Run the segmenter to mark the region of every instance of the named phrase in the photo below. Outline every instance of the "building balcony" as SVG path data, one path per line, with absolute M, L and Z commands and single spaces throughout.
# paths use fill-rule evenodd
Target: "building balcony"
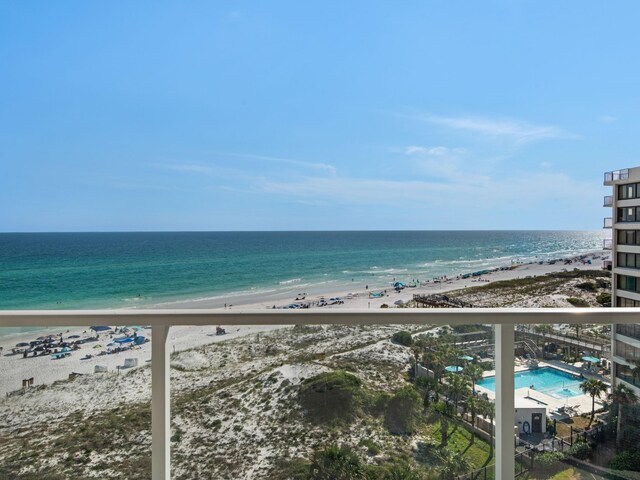
M 603 223 L 603 228 L 608 229 L 612 228 L 613 226 L 613 221 L 612 217 L 605 217 Z
M 612 207 L 613 203 L 613 196 L 609 195 L 610 196 L 604 196 L 603 206 L 606 207 Z
M 604 239 L 603 242 L 603 249 L 606 250 L 611 250 L 613 244 L 612 239 Z
M 625 180 L 629 178 L 629 169 L 623 169 L 615 171 L 605 172 L 604 177 L 604 185 L 613 185 L 617 181 L 621 180 Z
M 636 324 L 637 308 L 510 309 L 476 308 L 406 308 L 372 309 L 236 310 L 0 311 L 0 327 L 56 327 L 55 333 L 81 325 L 119 325 L 151 337 L 147 352 L 151 358 L 130 369 L 118 365 L 117 373 L 73 374 L 74 379 L 43 386 L 32 366 L 38 360 L 20 356 L 25 375 L 36 376 L 36 387 L 23 384 L 22 392 L 0 401 L 0 421 L 0 464 L 13 443 L 25 450 L 28 439 L 36 441 L 42 451 L 19 451 L 32 470 L 41 460 L 48 469 L 58 461 L 67 466 L 95 464 L 97 471 L 109 471 L 118 462 L 113 478 L 151 478 L 155 480 L 170 480 L 172 467 L 177 478 L 249 478 L 237 472 L 258 471 L 257 452 L 268 452 L 263 461 L 282 451 L 296 450 L 293 461 L 309 453 L 308 434 L 287 429 L 294 420 L 314 433 L 319 429 L 307 417 L 312 410 L 290 409 L 299 399 L 305 380 L 334 369 L 358 373 L 372 392 L 386 384 L 378 374 L 371 376 L 371 366 L 383 361 L 380 373 L 398 368 L 391 386 L 395 391 L 405 381 L 407 365 L 417 369 L 412 348 L 390 341 L 391 331 L 411 330 L 414 339 L 429 338 L 441 326 L 491 325 L 490 353 L 484 348 L 448 360 L 461 363 L 470 353 L 478 363 L 495 363 L 494 386 L 495 424 L 482 439 L 495 442 L 494 458 L 483 472 L 460 472 L 480 479 L 485 474 L 498 480 L 515 479 L 527 465 L 519 460 L 529 441 L 514 435 L 514 426 L 525 433 L 536 426 L 537 412 L 530 422 L 521 418 L 529 406 L 515 406 L 519 394 L 514 379 L 514 364 L 523 360 L 516 358 L 515 324 L 532 328 L 542 324 Z M 127 353 L 95 355 L 94 347 L 123 341 L 104 332 L 95 342 L 81 345 L 88 361 L 107 365 L 110 360 L 127 365 Z M 42 421 L 34 400 L 38 394 L 47 397 L 46 409 L 58 408 L 69 410 L 52 424 Z M 560 412 L 567 401 L 547 396 L 541 384 L 535 389 L 527 383 L 527 403 L 539 410 L 542 397 L 553 400 Z M 95 442 L 88 432 L 109 432 L 116 429 L 119 441 L 107 444 L 113 453 L 95 453 L 105 441 Z M 250 454 L 238 459 L 230 453 L 235 445 L 251 443 Z M 51 442 L 68 451 L 58 460 L 50 455 L 47 435 L 52 435 Z M 91 395 L 91 409 L 85 412 L 78 406 L 83 390 Z M 45 361 L 62 369 L 67 358 L 54 357 Z M 462 414 L 463 428 L 454 427 L 468 437 L 469 417 Z M 276 443 L 275 436 L 286 429 L 288 445 Z M 184 349 L 184 336 L 194 339 L 199 346 Z M 344 353 L 334 355 L 331 349 L 341 341 L 345 344 Z M 286 345 L 291 336 L 293 344 L 306 348 L 304 355 Z M 268 472 L 252 473 L 250 478 L 272 478 Z M 136 464 L 126 461 L 133 454 L 143 458 Z M 209 474 L 224 466 L 229 474 Z M 132 471 L 146 472 L 147 467 L 150 475 L 131 475 Z M 39 437 L 34 440 L 29 429 L 36 428 Z M 313 333 L 324 336 L 322 341 L 313 341 Z M 333 442 L 339 445 L 349 440 L 337 437 Z M 360 425 L 354 421 L 349 439 Z M 585 408 L 591 409 L 591 399 L 585 397 Z M 546 403 L 547 414 L 555 406 Z

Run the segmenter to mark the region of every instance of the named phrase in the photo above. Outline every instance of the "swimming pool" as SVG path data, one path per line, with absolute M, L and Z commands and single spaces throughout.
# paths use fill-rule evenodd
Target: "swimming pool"
M 583 394 L 579 387 L 583 380 L 580 377 L 549 367 L 542 368 L 515 373 L 515 389 L 533 387 L 533 389 L 539 391 L 555 398 L 560 398 L 571 397 Z M 476 384 L 489 390 L 495 392 L 495 376 L 486 377 L 476 383 Z

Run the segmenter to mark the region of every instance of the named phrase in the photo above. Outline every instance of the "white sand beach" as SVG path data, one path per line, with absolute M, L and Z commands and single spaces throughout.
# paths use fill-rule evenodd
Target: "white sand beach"
M 151 356 L 151 343 L 149 342 L 120 353 L 99 355 L 108 351 L 107 345 L 122 334 L 101 333 L 99 341 L 83 344 L 80 349 L 72 352 L 70 356 L 54 360 L 51 355 L 23 358 L 22 354 L 10 354 L 17 343 L 35 340 L 41 333 L 31 332 L 0 338 L 0 347 L 4 348 L 0 360 L 0 396 L 21 389 L 23 380 L 33 378 L 35 386 L 50 384 L 59 380 L 66 380 L 71 374 L 94 375 L 95 365 L 104 366 L 108 372 L 116 373 L 128 370 L 124 368 L 125 359 L 136 359 L 139 367 L 149 363 Z M 597 251 L 584 256 L 583 261 L 573 261 L 569 266 L 560 261 L 554 264 L 542 263 L 515 264 L 512 269 L 500 271 L 474 278 L 452 278 L 437 282 L 430 281 L 414 288 L 409 288 L 396 292 L 390 285 L 383 297 L 369 298 L 368 292 L 364 287 L 350 291 L 327 292 L 322 295 L 307 296 L 305 301 L 312 303 L 323 297 L 327 299 L 339 297 L 344 303 L 310 308 L 338 309 L 361 308 L 378 309 L 383 303 L 393 308 L 398 301 L 409 302 L 415 294 L 426 294 L 443 293 L 467 287 L 477 286 L 489 282 L 543 275 L 568 269 L 600 269 L 609 252 Z M 278 326 L 251 326 L 227 327 L 226 335 L 216 336 L 216 325 L 204 327 L 172 327 L 170 339 L 174 352 L 235 338 L 259 332 L 282 328 Z M 171 308 L 215 308 L 205 301 L 187 301 L 171 304 Z M 94 334 L 86 327 L 61 329 L 65 341 L 69 336 L 77 335 L 83 338 Z M 228 307 L 236 310 L 273 308 L 274 303 L 258 302 L 259 303 L 238 304 Z M 280 307 L 296 301 L 292 299 L 283 299 L 275 306 Z M 540 306 L 541 299 L 533 299 L 529 307 Z M 150 339 L 151 329 L 138 332 Z M 88 354 L 93 357 L 83 360 Z

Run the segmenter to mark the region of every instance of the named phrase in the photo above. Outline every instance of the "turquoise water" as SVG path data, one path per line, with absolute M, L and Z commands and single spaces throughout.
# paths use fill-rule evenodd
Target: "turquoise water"
M 534 390 L 540 391 L 555 398 L 559 398 L 570 397 L 583 394 L 579 387 L 583 380 L 576 376 L 550 367 L 546 367 L 533 370 L 529 370 L 515 373 L 515 389 L 533 387 Z M 476 384 L 491 391 L 495 392 L 495 377 L 485 377 Z
M 371 288 L 388 288 L 395 279 L 406 282 L 416 279 L 425 280 L 446 274 L 450 276 L 498 266 L 504 266 L 517 259 L 525 261 L 574 255 L 600 249 L 604 232 L 486 231 L 381 231 L 377 232 L 204 232 L 140 233 L 0 233 L 0 309 L 50 309 L 115 308 L 155 305 L 184 299 L 207 298 L 211 303 L 231 303 L 239 296 L 253 296 L 257 301 L 305 292 L 363 291 L 366 284 Z

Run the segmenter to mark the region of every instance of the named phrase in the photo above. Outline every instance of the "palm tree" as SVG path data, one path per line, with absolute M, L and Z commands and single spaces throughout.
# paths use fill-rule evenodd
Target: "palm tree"
M 397 464 L 394 464 L 388 467 L 387 468 L 386 474 L 384 477 L 385 480 L 420 480 L 424 477 L 414 470 L 409 464 L 405 463 L 401 463 Z
M 471 464 L 467 456 L 466 456 L 461 452 L 454 451 L 447 448 L 440 451 L 440 460 L 441 464 L 440 467 L 442 478 L 447 480 L 454 479 L 455 477 L 465 473 L 471 468 Z
M 496 407 L 494 403 L 487 400 L 482 400 L 482 399 L 478 401 L 478 414 L 484 417 L 489 419 L 489 458 L 493 458 L 493 419 L 496 414 Z
M 585 394 L 589 394 L 592 398 L 592 409 L 591 416 L 588 428 L 590 428 L 594 419 L 595 411 L 595 399 L 596 397 L 600 398 L 602 394 L 607 391 L 608 387 L 605 383 L 600 380 L 590 379 L 585 381 L 580 384 L 580 388 Z
M 463 396 L 468 393 L 468 382 L 466 377 L 458 374 L 449 373 L 446 375 L 447 381 L 447 388 L 449 400 L 453 400 L 456 413 L 457 411 L 458 403 Z
M 464 374 L 468 377 L 472 384 L 472 391 L 475 392 L 475 385 L 478 380 L 482 379 L 483 373 L 483 368 L 478 365 L 474 364 L 470 364 L 465 367 Z
M 439 401 L 431 404 L 428 413 L 427 421 L 431 424 L 439 423 L 440 435 L 441 435 L 440 448 L 446 448 L 448 444 L 448 435 L 449 423 L 446 412 L 446 406 L 443 402 Z
M 630 371 L 632 375 L 633 383 L 635 384 L 636 377 L 640 377 L 640 360 L 635 359 L 637 360 L 627 360 L 630 365 Z
M 475 440 L 476 416 L 480 408 L 480 401 L 477 397 L 471 396 L 461 402 L 465 413 L 470 413 L 471 417 L 472 432 L 471 441 L 470 443 L 473 444 Z
M 309 470 L 308 478 L 314 480 L 352 480 L 365 478 L 365 473 L 359 458 L 355 452 L 348 447 L 339 447 L 336 445 L 330 445 L 321 451 L 317 451 L 314 455 Z
M 619 449 L 620 447 L 622 436 L 622 421 L 621 423 L 623 406 L 633 404 L 638 402 L 638 396 L 628 387 L 622 384 L 618 384 L 612 392 L 613 399 L 617 404 L 616 440 L 616 448 Z
M 423 405 L 425 409 L 429 407 L 432 400 L 437 400 L 439 391 L 439 386 L 436 380 L 431 378 L 421 377 L 416 380 L 416 386 L 423 395 Z

